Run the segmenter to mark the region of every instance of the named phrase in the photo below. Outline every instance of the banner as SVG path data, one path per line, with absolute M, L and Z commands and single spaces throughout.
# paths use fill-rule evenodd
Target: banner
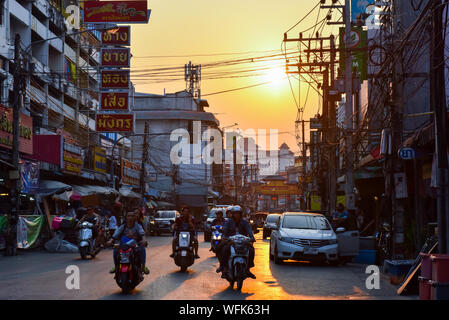
M 130 48 L 102 48 L 101 51 L 101 62 L 100 62 L 102 67 L 123 67 L 128 68 L 130 65 Z
M 129 46 L 130 44 L 130 26 L 120 26 L 115 29 L 107 30 L 102 32 L 101 44 L 104 46 L 112 45 L 113 46 L 118 45 Z
M 134 132 L 134 114 L 96 114 L 96 132 Z
M 314 211 L 321 211 L 321 197 L 319 196 L 311 196 L 311 210 Z
M 101 92 L 100 103 L 100 110 L 109 111 L 128 111 L 129 109 L 129 93 L 127 92 Z
M 39 190 L 39 163 L 32 162 L 26 161 L 21 161 L 21 178 L 22 188 L 21 192 L 25 194 L 36 194 Z
M 84 1 L 84 23 L 91 23 L 147 23 L 149 19 L 150 14 L 147 8 L 147 1 Z
M 101 88 L 106 89 L 129 89 L 130 75 L 130 71 L 128 70 L 105 70 L 101 71 Z
M 21 249 L 27 249 L 32 247 L 36 242 L 40 234 L 44 221 L 44 216 L 40 215 L 38 216 L 32 215 L 34 216 L 19 216 L 17 232 L 17 247 Z

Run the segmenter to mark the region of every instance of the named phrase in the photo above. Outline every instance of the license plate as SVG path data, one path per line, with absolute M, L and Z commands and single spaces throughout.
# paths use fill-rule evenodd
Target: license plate
M 304 254 L 315 255 L 319 254 L 318 253 L 318 249 L 312 248 L 304 248 Z
M 184 257 L 188 254 L 187 253 L 186 251 L 182 251 L 181 254 L 182 257 Z

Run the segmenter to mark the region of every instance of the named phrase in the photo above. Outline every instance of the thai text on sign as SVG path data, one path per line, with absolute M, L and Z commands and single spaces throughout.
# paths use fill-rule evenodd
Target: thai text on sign
M 101 87 L 105 89 L 128 89 L 129 87 L 130 75 L 129 70 L 103 70 L 101 73 Z
M 102 38 L 101 38 L 103 47 L 104 46 L 111 45 L 118 45 L 129 46 L 130 44 L 130 26 L 121 26 L 116 28 L 108 30 L 102 32 Z
M 96 132 L 134 132 L 134 114 L 96 114 Z
M 101 110 L 112 111 L 118 110 L 119 111 L 127 111 L 129 107 L 129 93 L 127 92 L 102 92 L 101 94 L 100 107 Z
M 149 13 L 147 7 L 147 1 L 84 1 L 84 23 L 99 23 L 109 22 L 113 23 L 147 23 L 149 18 Z
M 103 48 L 101 51 L 101 65 L 105 67 L 129 67 L 130 65 L 130 49 L 128 48 Z

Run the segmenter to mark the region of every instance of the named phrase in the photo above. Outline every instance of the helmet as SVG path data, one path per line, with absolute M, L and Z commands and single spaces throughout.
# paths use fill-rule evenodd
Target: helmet
M 233 205 L 235 206 L 229 206 L 226 211 L 232 213 L 230 214 L 240 213 L 238 214 L 243 214 L 243 212 L 242 208 L 238 205 Z

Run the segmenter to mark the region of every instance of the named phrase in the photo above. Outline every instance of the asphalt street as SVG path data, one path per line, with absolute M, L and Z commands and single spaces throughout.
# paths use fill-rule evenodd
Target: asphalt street
M 281 265 L 276 265 L 268 259 L 269 240 L 261 240 L 262 232 L 257 234 L 255 266 L 252 270 L 258 279 L 246 279 L 241 292 L 230 289 L 228 282 L 215 273 L 219 262 L 209 250 L 211 244 L 203 241 L 203 235 L 199 234 L 200 246 L 200 257 L 186 273 L 181 272 L 169 256 L 171 252 L 171 236 L 148 237 L 149 245 L 147 249 L 147 265 L 152 273 L 129 295 L 123 295 L 109 271 L 112 266 L 112 249 L 102 250 L 95 259 L 82 261 L 78 254 L 51 253 L 44 251 L 20 252 L 18 256 L 12 257 L 0 256 L 0 299 L 124 299 L 175 300 L 179 299 L 194 300 L 224 299 L 229 300 L 267 300 L 338 299 L 414 299 L 418 297 L 401 297 L 396 294 L 396 287 L 390 284 L 386 278 L 381 277 L 380 289 L 367 289 L 365 283 L 367 276 L 365 272 L 366 266 L 358 264 L 349 264 L 337 267 L 325 265 L 288 261 Z M 79 266 L 80 273 L 80 289 L 66 289 L 66 268 L 71 265 Z

